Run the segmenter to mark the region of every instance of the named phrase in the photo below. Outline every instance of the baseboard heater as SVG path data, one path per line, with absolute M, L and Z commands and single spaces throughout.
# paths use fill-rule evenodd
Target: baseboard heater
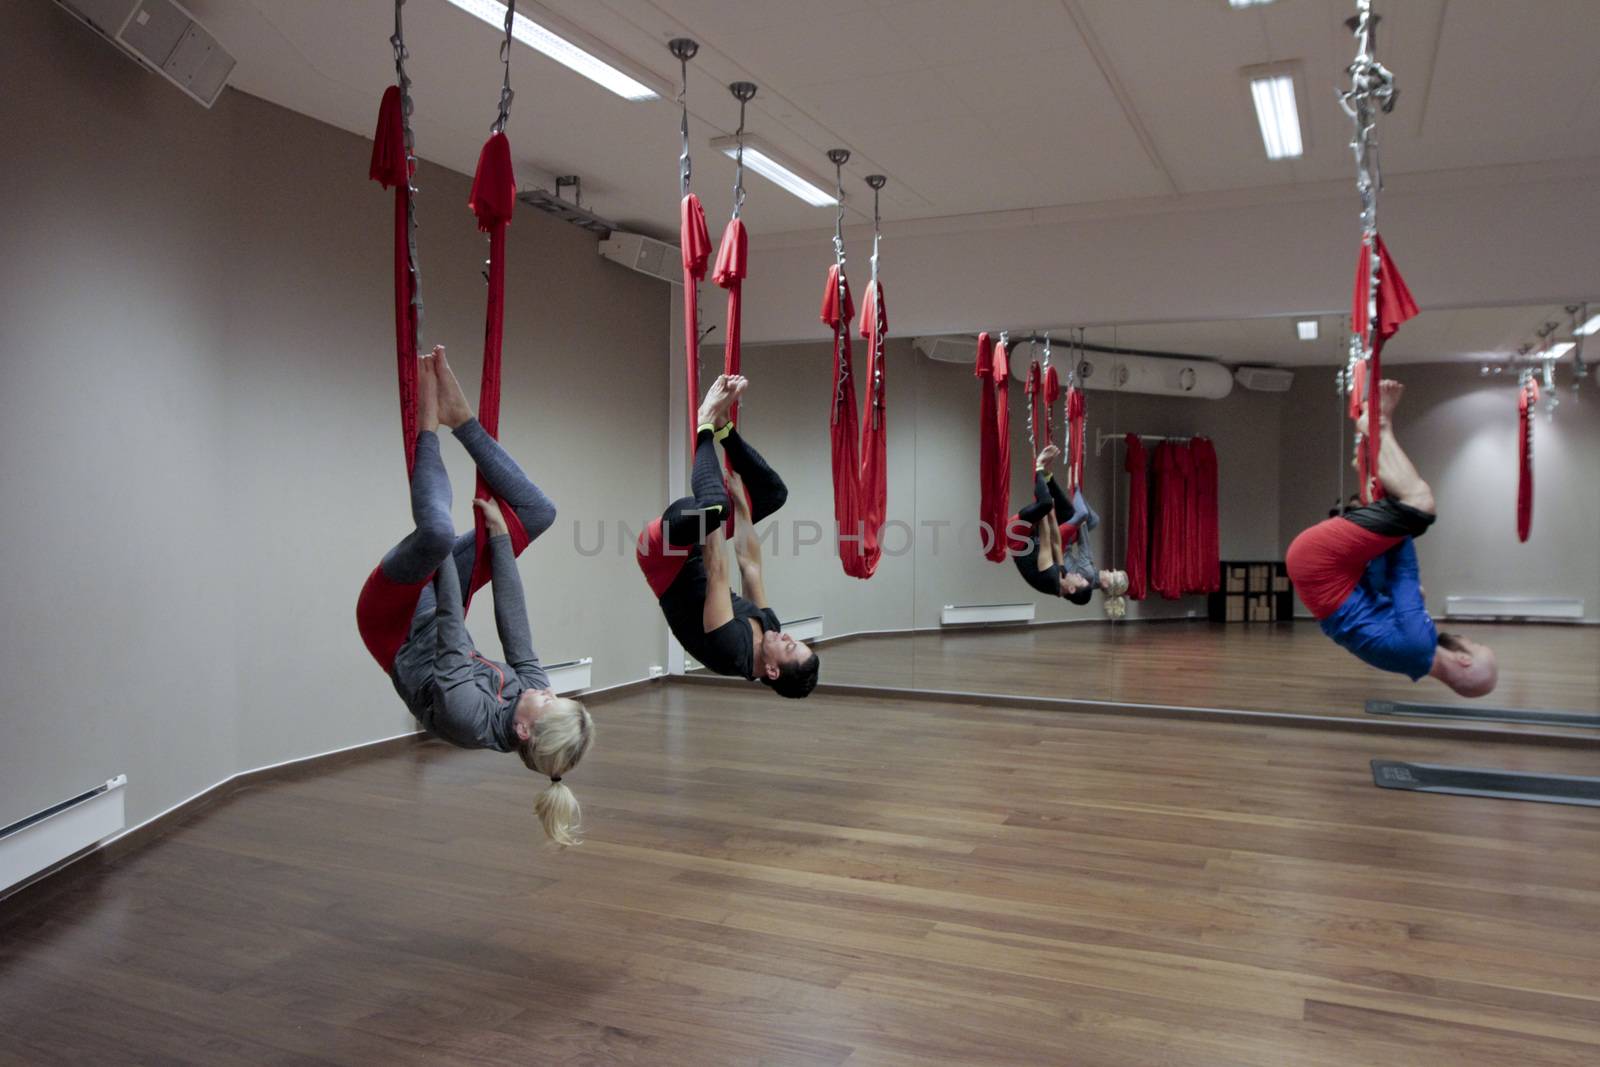
M 1585 602 L 1580 598 L 1495 596 L 1453 596 L 1446 597 L 1446 615 L 1450 617 L 1468 617 L 1546 620 L 1583 620 Z
M 1371 763 L 1374 784 L 1380 788 L 1481 797 L 1600 807 L 1600 777 L 1529 773 L 1492 769 L 1422 764 L 1373 759 Z
M 1035 620 L 1035 605 L 1031 603 L 1013 604 L 961 605 L 944 605 L 941 615 L 941 626 L 985 624 L 1031 622 Z
M 124 792 L 127 776 L 119 775 L 101 785 L 42 810 L 0 829 L 0 890 L 10 887 L 93 845 L 125 828 Z
M 1453 719 L 1573 727 L 1600 728 L 1600 715 L 1595 714 L 1543 709 L 1510 709 L 1473 705 L 1439 705 L 1377 700 L 1367 700 L 1366 709 L 1368 714 L 1437 719 Z
M 547 665 L 545 669 L 550 679 L 551 687 L 559 694 L 566 694 L 588 689 L 591 685 L 593 660 L 591 656 L 580 659 Z

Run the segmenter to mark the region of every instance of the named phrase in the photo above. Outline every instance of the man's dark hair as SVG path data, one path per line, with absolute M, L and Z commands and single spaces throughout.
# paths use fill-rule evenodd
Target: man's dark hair
M 1086 605 L 1090 603 L 1092 599 L 1095 587 L 1091 585 L 1064 594 L 1064 598 L 1077 605 Z
M 763 677 L 762 681 L 780 695 L 792 699 L 804 698 L 809 695 L 817 683 L 820 665 L 820 657 L 813 651 L 808 659 L 797 665 L 786 664 L 780 668 L 778 677 L 770 679 Z

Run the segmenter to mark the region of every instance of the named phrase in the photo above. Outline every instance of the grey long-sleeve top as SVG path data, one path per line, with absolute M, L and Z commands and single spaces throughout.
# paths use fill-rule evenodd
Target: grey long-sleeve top
M 495 662 L 479 654 L 465 626 L 460 578 L 455 561 L 447 559 L 436 574 L 432 588 L 423 595 L 409 638 L 398 654 L 391 674 L 396 690 L 423 727 L 456 746 L 511 751 L 518 745 L 512 722 L 516 702 L 524 690 L 548 688 L 549 680 L 533 648 L 522 586 L 509 536 L 499 535 L 489 541 L 496 625 L 508 663 Z

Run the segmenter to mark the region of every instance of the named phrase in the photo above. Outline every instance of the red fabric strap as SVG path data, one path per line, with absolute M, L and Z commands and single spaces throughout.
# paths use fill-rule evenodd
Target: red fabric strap
M 687 423 L 689 454 L 693 455 L 700 398 L 698 363 L 699 329 L 698 306 L 698 284 L 705 276 L 711 248 L 704 211 L 697 194 L 689 193 L 682 200 L 680 206 L 680 247 L 684 280 L 683 289 L 685 344 Z
M 394 290 L 397 376 L 405 461 L 408 478 L 414 466 L 417 429 L 417 332 L 414 285 L 410 267 L 408 228 L 411 200 L 408 166 L 404 141 L 400 89 L 391 85 L 382 96 L 369 169 L 369 178 L 394 191 Z
M 1533 473 L 1532 438 L 1535 412 L 1540 393 L 1538 383 L 1530 378 L 1518 391 L 1518 483 L 1516 509 L 1517 535 L 1520 542 L 1526 542 L 1530 537 L 1533 502 Z
M 741 219 L 734 218 L 729 221 L 719 245 L 712 276 L 714 283 L 728 291 L 724 369 L 724 374 L 735 375 L 741 373 L 742 355 L 742 282 L 747 277 L 748 263 L 748 235 Z M 738 407 L 736 402 L 730 409 L 729 420 L 737 424 Z
M 1148 552 L 1148 491 L 1146 479 L 1146 450 L 1137 434 L 1129 433 L 1125 438 L 1126 449 L 1125 468 L 1129 475 L 1129 494 L 1126 547 L 1124 555 L 1129 584 L 1128 595 L 1133 600 L 1144 600 L 1148 590 L 1147 556 Z

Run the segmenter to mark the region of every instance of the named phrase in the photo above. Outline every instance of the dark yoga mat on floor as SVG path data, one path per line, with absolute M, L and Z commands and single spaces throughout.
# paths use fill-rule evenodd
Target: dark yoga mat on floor
M 1541 709 L 1509 709 L 1463 705 L 1443 705 L 1400 702 L 1381 700 L 1367 700 L 1366 711 L 1370 714 L 1428 718 L 1457 719 L 1542 725 L 1600 728 L 1600 715 Z
M 1371 765 L 1375 785 L 1382 788 L 1600 807 L 1600 777 L 1529 773 L 1479 768 L 1457 767 L 1373 759 Z

